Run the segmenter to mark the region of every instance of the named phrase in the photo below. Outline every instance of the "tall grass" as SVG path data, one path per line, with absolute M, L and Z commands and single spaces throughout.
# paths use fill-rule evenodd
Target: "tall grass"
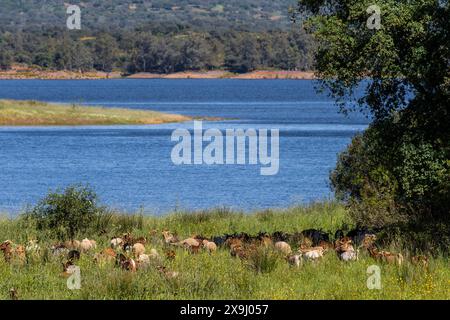
M 163 263 L 167 270 L 179 272 L 179 277 L 174 279 L 165 277 L 153 267 L 133 273 L 120 270 L 112 264 L 98 265 L 94 262 L 93 253 L 83 255 L 77 265 L 81 267 L 82 285 L 81 290 L 69 290 L 66 285 L 66 278 L 62 277 L 61 260 L 54 257 L 47 251 L 34 259 L 30 259 L 28 264 L 7 264 L 0 255 L 0 299 L 9 299 L 10 288 L 17 290 L 18 299 L 321 299 L 450 299 L 450 272 L 448 256 L 431 257 L 428 268 L 410 264 L 408 257 L 403 266 L 383 264 L 374 260 L 362 251 L 358 261 L 350 263 L 341 262 L 333 252 L 326 254 L 322 261 L 315 263 L 305 263 L 299 268 L 291 267 L 284 258 L 269 249 L 262 249 L 246 261 L 231 257 L 229 251 L 223 247 L 211 254 L 204 252 L 193 254 L 180 248 L 167 247 L 162 243 L 161 230 L 169 229 L 181 238 L 199 234 L 209 237 L 226 233 L 243 232 L 255 234 L 261 231 L 273 232 L 277 231 L 294 232 L 312 228 L 334 231 L 346 224 L 351 227 L 344 208 L 334 202 L 280 210 L 273 210 L 250 213 L 236 212 L 222 208 L 191 213 L 179 211 L 163 216 L 128 215 L 110 212 L 89 233 L 98 243 L 97 252 L 109 245 L 110 238 L 128 232 L 148 238 L 147 249 L 156 248 L 163 257 L 166 250 L 175 250 L 175 260 L 163 259 Z M 1 240 L 10 239 L 18 243 L 24 243 L 29 239 L 38 238 L 42 247 L 46 248 L 57 241 L 50 234 L 42 235 L 29 224 L 25 225 L 21 219 L 0 218 L 0 230 Z M 381 268 L 382 290 L 369 290 L 367 286 L 367 267 L 378 264 Z M 408 252 L 402 252 L 407 257 Z

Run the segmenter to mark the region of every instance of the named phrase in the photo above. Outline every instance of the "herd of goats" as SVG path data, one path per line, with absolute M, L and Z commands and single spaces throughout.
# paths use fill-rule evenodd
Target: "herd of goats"
M 248 259 L 259 250 L 266 248 L 278 252 L 291 266 L 299 267 L 307 261 L 318 261 L 328 252 L 335 252 L 339 259 L 346 262 L 356 261 L 362 249 L 373 258 L 381 262 L 400 265 L 404 262 L 403 254 L 379 250 L 375 244 L 376 238 L 375 234 L 366 230 L 356 229 L 345 234 L 341 231 L 335 232 L 334 241 L 330 241 L 330 235 L 320 230 L 310 229 L 299 233 L 289 234 L 282 232 L 276 232 L 272 234 L 263 233 L 253 236 L 244 233 L 207 238 L 200 236 L 195 236 L 182 240 L 166 229 L 162 234 L 155 230 L 150 233 L 150 241 L 144 237 L 134 237 L 129 233 L 111 239 L 109 247 L 99 251 L 95 240 L 85 239 L 81 241 L 73 240 L 51 246 L 47 251 L 50 255 L 61 257 L 63 262 L 63 274 L 68 276 L 74 272 L 75 264 L 82 254 L 89 254 L 94 258 L 95 262 L 101 265 L 108 263 L 114 264 L 118 267 L 128 271 L 133 272 L 153 266 L 167 278 L 176 278 L 180 273 L 167 270 L 163 263 L 164 259 L 170 260 L 175 258 L 176 253 L 173 249 L 180 246 L 195 255 L 203 250 L 211 254 L 215 253 L 219 247 L 229 250 L 231 256 L 244 260 Z M 3 253 L 4 259 L 8 264 L 17 261 L 21 263 L 28 263 L 32 257 L 42 257 L 44 249 L 40 247 L 38 241 L 32 240 L 26 245 L 20 245 L 8 240 L 0 244 L 0 249 Z M 428 266 L 428 258 L 424 256 L 415 256 L 411 258 L 411 263 Z M 157 242 L 161 243 L 164 249 L 160 253 L 155 249 L 148 250 L 149 246 Z M 292 244 L 296 244 L 296 250 L 292 250 Z

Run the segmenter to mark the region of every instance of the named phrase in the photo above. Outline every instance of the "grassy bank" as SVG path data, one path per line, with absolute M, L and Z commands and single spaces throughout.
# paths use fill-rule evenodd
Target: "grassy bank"
M 29 126 L 52 125 L 134 125 L 157 124 L 188 121 L 192 119 L 186 116 L 170 114 L 166 114 L 158 112 L 142 110 L 136 110 L 117 108 L 88 107 L 76 105 L 70 105 L 72 106 L 32 101 L 22 101 L 0 100 L 0 126 Z
M 428 267 L 415 266 L 409 262 L 408 253 L 403 251 L 405 263 L 401 266 L 376 262 L 362 251 L 359 261 L 348 263 L 341 262 L 333 251 L 326 254 L 322 261 L 306 263 L 299 268 L 292 267 L 281 257 L 273 257 L 262 263 L 270 264 L 264 272 L 257 272 L 246 262 L 230 256 L 229 250 L 222 248 L 211 254 L 203 251 L 198 254 L 191 254 L 180 247 L 175 249 L 176 256 L 174 260 L 167 259 L 163 253 L 169 249 L 162 243 L 161 230 L 168 229 L 183 238 L 198 234 L 208 237 L 237 232 L 257 233 L 261 231 L 272 232 L 276 231 L 295 232 L 311 228 L 321 229 L 332 232 L 350 223 L 347 219 L 345 209 L 337 204 L 319 204 L 310 206 L 245 214 L 224 209 L 193 213 L 174 213 L 163 217 L 145 216 L 126 216 L 111 214 L 99 221 L 94 231 L 79 235 L 79 239 L 89 236 L 98 242 L 97 252 L 108 246 L 110 238 L 128 231 L 137 237 L 144 236 L 148 239 L 147 251 L 154 247 L 163 257 L 163 263 L 167 270 L 179 272 L 179 277 L 169 280 L 154 268 L 131 273 L 109 265 L 98 266 L 93 259 L 94 252 L 82 255 L 77 265 L 81 268 L 82 285 L 81 290 L 67 290 L 66 279 L 61 276 L 61 261 L 48 254 L 29 259 L 28 264 L 8 264 L 0 257 L 0 299 L 10 299 L 10 290 L 14 288 L 18 299 L 260 299 L 450 299 L 450 272 L 448 258 L 440 256 L 430 259 Z M 4 218 L 0 220 L 0 234 L 4 240 L 8 239 L 24 244 L 30 239 L 39 239 L 40 247 L 47 247 L 56 242 L 49 233 L 45 235 L 19 219 L 12 220 Z M 381 267 L 382 290 L 369 290 L 367 286 L 367 268 L 375 263 Z M 399 252 L 402 248 L 390 248 Z

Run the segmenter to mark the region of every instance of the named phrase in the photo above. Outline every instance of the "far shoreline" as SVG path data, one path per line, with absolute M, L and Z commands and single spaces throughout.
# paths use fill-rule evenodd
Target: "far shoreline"
M 211 71 L 188 71 L 165 74 L 161 74 L 145 72 L 132 74 L 123 74 L 119 72 L 109 72 L 111 73 L 97 71 L 81 72 L 67 71 L 45 70 L 33 67 L 23 66 L 13 66 L 12 69 L 0 71 L 0 80 L 106 80 L 129 79 L 222 79 L 249 80 L 318 80 L 313 71 L 295 71 L 273 70 L 258 70 L 246 73 L 232 73 L 228 71 L 221 70 Z

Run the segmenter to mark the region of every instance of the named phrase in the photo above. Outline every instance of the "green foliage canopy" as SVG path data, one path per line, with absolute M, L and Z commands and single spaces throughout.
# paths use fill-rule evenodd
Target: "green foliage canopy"
M 98 31 L 68 31 L 63 29 L 18 31 L 13 33 L 8 31 L 0 32 L 0 67 L 6 68 L 15 63 L 23 63 L 49 69 L 80 71 L 96 70 L 110 72 L 114 70 L 129 73 L 143 72 L 164 73 L 205 70 L 225 69 L 235 72 L 246 72 L 261 68 L 271 68 L 287 70 L 310 70 L 313 62 L 313 43 L 310 36 L 302 29 L 297 26 L 288 31 L 253 32 L 230 30 L 224 32 L 181 30 L 173 32 L 169 28 L 157 31 L 152 28 L 138 28 L 134 30 Z
M 299 11 L 306 20 L 305 25 L 314 35 L 319 45 L 316 65 L 322 89 L 326 89 L 341 107 L 342 111 L 364 110 L 372 117 L 373 123 L 365 133 L 355 138 L 351 146 L 340 156 L 336 170 L 331 173 L 332 184 L 338 195 L 348 203 L 354 218 L 358 224 L 379 227 L 397 225 L 410 228 L 425 230 L 431 234 L 435 230 L 444 230 L 448 240 L 450 231 L 450 111 L 450 14 L 448 1 L 431 0 L 409 1 L 380 0 L 376 1 L 330 0 L 299 0 Z M 380 8 L 381 26 L 380 30 L 368 28 L 366 24 L 371 14 L 366 11 L 374 3 Z M 363 86 L 364 96 L 356 96 L 355 91 Z
M 62 240 L 69 239 L 73 239 L 78 235 L 85 232 L 95 224 L 100 216 L 105 213 L 105 209 L 99 206 L 96 193 L 88 187 L 80 186 L 69 186 L 62 192 L 58 192 L 50 193 L 35 206 L 31 211 L 26 214 L 27 218 L 35 222 L 38 230 L 42 230 L 52 232 L 52 236 Z

